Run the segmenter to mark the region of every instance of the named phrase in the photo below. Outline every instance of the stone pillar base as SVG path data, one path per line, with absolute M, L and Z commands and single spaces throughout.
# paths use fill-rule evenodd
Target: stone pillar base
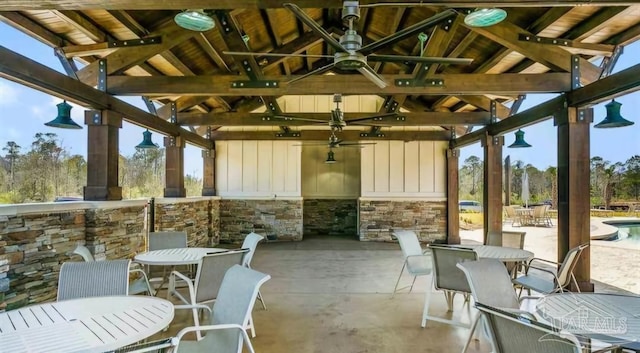
M 122 200 L 122 188 L 118 186 L 116 187 L 92 186 L 86 186 L 83 190 L 84 196 L 84 200 L 101 201 Z
M 164 197 L 186 197 L 186 189 L 184 188 L 165 188 L 164 191 Z
M 202 196 L 216 196 L 216 192 L 215 188 L 203 188 L 202 191 Z

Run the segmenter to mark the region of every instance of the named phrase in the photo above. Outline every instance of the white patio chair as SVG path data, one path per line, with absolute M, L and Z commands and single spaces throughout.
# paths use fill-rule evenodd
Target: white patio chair
M 145 272 L 140 268 L 134 267 L 137 263 L 130 262 L 129 267 L 129 272 L 136 274 L 137 278 L 132 281 L 129 281 L 129 285 L 128 294 L 133 295 L 143 293 L 147 293 L 154 296 L 155 292 L 153 289 Z M 85 262 L 91 262 L 95 261 L 95 259 L 90 251 L 86 246 L 78 244 L 72 253 L 79 255 L 83 258 Z
M 82 262 L 66 262 L 62 264 L 60 270 L 57 294 L 57 301 L 81 298 L 102 296 L 125 295 L 129 295 L 129 272 L 130 260 L 106 260 L 104 261 Z
M 215 301 L 226 271 L 234 265 L 242 265 L 243 256 L 250 250 L 246 249 L 228 251 L 213 253 L 202 257 L 198 265 L 195 281 L 177 271 L 172 271 L 169 278 L 169 293 L 179 299 L 185 305 L 174 305 L 174 309 L 192 309 L 193 321 L 195 326 L 199 326 L 199 309 L 201 309 L 201 305 L 211 304 Z M 186 297 L 176 290 L 176 281 L 183 281 L 187 286 L 189 295 Z M 200 332 L 196 332 L 198 341 L 202 338 Z
M 227 353 L 242 353 L 243 343 L 250 353 L 256 353 L 247 334 L 245 328 L 256 300 L 258 291 L 261 285 L 271 278 L 270 276 L 239 265 L 234 265 L 225 274 L 213 308 L 213 312 L 210 325 L 188 327 L 181 330 L 171 341 L 169 351 L 179 353 L 202 353 L 206 352 Z M 124 352 L 133 353 L 151 352 L 155 349 L 163 349 L 167 347 L 166 341 L 157 341 L 155 346 L 148 344 L 142 344 L 135 346 L 131 346 Z M 207 331 L 204 338 L 198 341 L 188 340 L 182 340 L 185 334 L 199 331 Z
M 529 295 L 532 290 L 542 294 L 548 294 L 558 292 L 564 292 L 570 285 L 572 281 L 579 293 L 580 289 L 573 273 L 573 271 L 579 259 L 581 252 L 589 246 L 589 244 L 583 244 L 569 250 L 562 263 L 552 261 L 539 258 L 532 258 L 525 266 L 525 274 L 513 280 L 513 284 L 522 288 L 527 289 Z M 545 263 L 553 266 L 552 268 L 540 266 Z
M 526 314 L 504 310 L 484 305 L 476 302 L 476 306 L 484 316 L 489 327 L 490 334 L 494 343 L 494 352 L 497 353 L 572 353 L 582 353 L 581 346 L 576 337 L 566 332 L 559 332 L 553 328 L 537 321 Z
M 241 246 L 242 249 L 249 249 L 249 252 L 244 255 L 243 262 L 243 266 L 251 268 L 251 262 L 256 250 L 258 243 L 264 239 L 264 237 L 254 232 L 250 232 L 245 238 Z M 258 299 L 261 303 L 264 310 L 267 310 L 266 305 L 260 292 L 258 292 Z
M 516 309 L 534 308 L 533 302 L 527 302 L 524 308 L 521 304 L 511 282 L 511 278 L 504 264 L 497 260 L 493 259 L 481 259 L 477 261 L 468 261 L 459 263 L 456 265 L 464 274 L 469 284 L 474 302 L 504 309 Z M 481 315 L 477 314 L 474 318 L 468 338 L 462 352 L 466 352 L 468 348 L 478 324 Z
M 457 263 L 465 261 L 473 261 L 477 260 L 477 253 L 471 249 L 457 246 L 435 245 L 430 245 L 433 262 L 433 270 L 432 283 L 427 290 L 425 294 L 425 300 L 422 318 L 422 327 L 426 326 L 427 319 L 440 322 L 465 327 L 469 326 L 460 322 L 429 315 L 429 310 L 432 288 L 439 290 L 443 290 L 445 295 L 449 312 L 453 311 L 453 301 L 456 293 L 464 293 L 466 303 L 471 290 L 464 274 L 456 267 Z
M 148 239 L 148 250 L 150 251 L 167 249 L 182 248 L 188 247 L 187 234 L 185 231 L 159 231 L 155 232 L 149 232 Z M 156 288 L 159 290 L 163 287 L 167 278 L 167 266 L 162 266 L 162 274 L 159 273 L 160 269 L 153 271 L 150 265 L 147 270 L 152 277 L 148 280 L 153 283 L 159 283 Z M 181 266 L 183 273 L 188 273 L 193 276 L 194 268 L 191 266 Z M 174 266 L 171 270 L 175 269 Z
M 487 236 L 487 245 L 499 246 L 512 248 L 523 249 L 525 240 L 526 232 L 514 231 L 502 231 L 498 232 L 489 232 Z M 513 262 L 506 262 L 505 265 L 509 273 L 513 275 L 514 277 L 517 272 L 519 263 Z
M 421 247 L 417 236 L 414 231 L 404 230 L 397 230 L 392 233 L 398 240 L 404 259 L 403 265 L 397 280 L 391 297 L 393 298 L 396 292 L 409 287 L 409 292 L 411 292 L 417 277 L 425 275 L 430 275 L 432 272 L 432 260 L 428 249 L 424 251 Z M 406 286 L 398 289 L 398 285 L 405 269 L 414 277 L 410 286 Z

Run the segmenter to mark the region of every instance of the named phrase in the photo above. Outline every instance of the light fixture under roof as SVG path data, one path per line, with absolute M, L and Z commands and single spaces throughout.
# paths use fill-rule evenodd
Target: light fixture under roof
M 465 24 L 472 27 L 486 27 L 491 26 L 497 24 L 501 22 L 507 17 L 507 13 L 505 10 L 498 8 L 480 8 L 467 15 L 464 19 Z
M 160 147 L 152 141 L 152 134 L 148 129 L 145 131 L 143 131 L 143 141 L 135 147 L 138 149 L 156 149 Z
M 58 114 L 56 118 L 49 122 L 45 123 L 46 126 L 68 129 L 81 129 L 83 128 L 71 119 L 70 112 L 73 107 L 64 101 L 57 105 Z
M 200 9 L 189 9 L 191 10 L 186 10 L 177 14 L 174 18 L 175 23 L 179 26 L 185 29 L 194 31 L 203 32 L 213 29 L 215 27 L 215 23 L 214 19 L 207 14 L 204 10 Z
M 594 126 L 596 128 L 611 128 L 629 126 L 635 123 L 622 117 L 620 113 L 620 109 L 622 104 L 614 100 L 613 100 L 605 105 L 607 113 L 606 117 L 599 123 Z
M 515 142 L 508 146 L 508 148 L 527 148 L 532 146 L 524 140 L 524 135 L 525 133 L 521 130 L 519 128 L 519 130 L 515 132 Z
M 334 152 L 330 149 L 327 155 L 327 158 L 325 162 L 327 164 L 331 164 L 336 163 L 335 156 L 334 157 Z

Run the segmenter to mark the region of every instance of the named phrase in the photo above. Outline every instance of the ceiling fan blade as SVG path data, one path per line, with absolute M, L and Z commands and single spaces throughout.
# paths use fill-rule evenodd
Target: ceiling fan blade
M 281 54 L 277 53 L 259 52 L 245 52 L 227 51 L 223 51 L 223 54 L 235 56 L 261 56 L 284 57 L 302 57 L 325 58 L 333 58 L 333 56 L 329 55 L 302 54 Z
M 335 63 L 332 63 L 307 73 L 301 76 L 299 76 L 287 82 L 289 84 L 303 79 L 310 76 L 323 73 L 333 68 L 334 64 Z
M 394 112 L 390 112 L 392 113 L 386 113 L 380 114 L 364 117 L 353 119 L 345 119 L 345 122 L 348 124 L 356 123 L 367 120 L 371 120 L 373 119 L 394 116 L 398 115 L 400 113 Z
M 308 118 L 302 118 L 293 116 L 283 115 L 273 115 L 272 117 L 274 118 L 286 120 L 306 121 L 310 122 L 319 123 L 328 123 L 328 120 L 324 120 Z
M 367 57 L 367 61 L 378 62 L 413 62 L 431 64 L 431 63 L 448 64 L 454 64 L 467 65 L 473 62 L 473 59 L 469 58 L 459 58 L 437 57 L 426 57 L 412 56 L 390 55 L 380 55 L 372 54 Z
M 291 3 L 286 3 L 282 5 L 291 11 L 292 11 L 297 18 L 321 36 L 327 43 L 329 45 L 338 51 L 347 52 L 347 49 L 334 38 L 323 28 L 314 20 L 310 17 L 299 7 L 295 4 Z
M 359 52 L 365 55 L 371 54 L 371 53 L 380 48 L 384 47 L 418 33 L 422 31 L 425 28 L 435 25 L 444 20 L 456 15 L 456 13 L 453 9 L 448 9 L 433 16 L 397 32 L 365 46 L 360 49 Z
M 382 123 L 364 122 L 352 122 L 346 124 L 349 125 L 354 125 L 365 126 L 369 126 L 374 127 L 372 126 L 383 127 L 389 127 L 393 126 L 388 124 Z
M 357 69 L 358 71 L 375 84 L 380 88 L 384 88 L 388 86 L 388 83 L 369 66 L 367 65 Z

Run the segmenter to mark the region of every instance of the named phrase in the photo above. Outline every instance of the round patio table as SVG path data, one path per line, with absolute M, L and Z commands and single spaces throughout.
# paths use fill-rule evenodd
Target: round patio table
M 640 296 L 592 293 L 558 293 L 548 295 L 540 299 L 536 305 L 536 314 L 556 328 L 568 331 L 573 334 L 599 340 L 613 345 L 632 346 L 638 347 L 640 339 Z
M 0 352 L 23 353 L 41 352 L 54 353 L 104 352 L 113 350 L 142 340 L 160 331 L 172 322 L 174 315 L 174 307 L 172 303 L 163 299 L 146 296 L 112 296 L 75 299 L 23 307 L 18 309 L 0 313 Z
M 198 264 L 201 258 L 207 254 L 226 251 L 228 249 L 214 248 L 192 248 L 188 247 L 186 248 L 164 249 L 151 251 L 138 254 L 134 258 L 136 262 L 146 265 L 162 265 L 167 266 L 190 265 Z
M 477 254 L 479 258 L 489 258 L 498 260 L 502 262 L 524 262 L 534 257 L 533 253 L 529 251 L 517 248 L 503 247 L 499 246 L 466 244 L 464 245 L 455 245 L 455 246 L 473 249 Z

